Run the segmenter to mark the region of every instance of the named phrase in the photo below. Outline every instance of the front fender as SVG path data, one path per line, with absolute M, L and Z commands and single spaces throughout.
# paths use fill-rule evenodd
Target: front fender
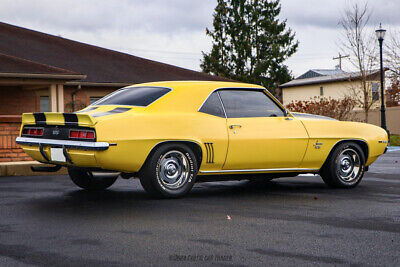
M 384 153 L 387 145 L 388 136 L 385 130 L 377 126 L 365 123 L 341 121 L 323 120 L 302 120 L 302 121 L 308 132 L 310 137 L 310 140 L 305 157 L 303 161 L 303 167 L 312 168 L 321 168 L 326 159 L 336 144 L 342 141 L 360 141 L 366 143 L 368 147 L 368 155 L 366 155 L 366 164 L 367 166 L 374 162 L 378 157 Z M 319 147 L 315 144 L 322 143 Z

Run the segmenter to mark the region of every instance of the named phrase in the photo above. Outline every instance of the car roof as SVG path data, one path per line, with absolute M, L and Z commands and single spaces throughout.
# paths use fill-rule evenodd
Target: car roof
M 215 90 L 225 88 L 234 88 L 241 89 L 239 88 L 256 89 L 265 89 L 263 86 L 245 83 L 235 82 L 201 81 L 167 81 L 163 82 L 153 82 L 137 84 L 128 87 L 155 86 L 169 88 L 173 90 L 149 105 L 148 109 L 156 111 L 197 111 L 209 95 Z
M 264 89 L 262 86 L 253 84 L 237 82 L 232 82 L 200 81 L 162 81 L 158 82 L 154 82 L 144 83 L 132 85 L 132 87 L 143 86 L 153 86 L 166 87 L 171 88 L 175 90 L 188 89 L 190 88 L 192 91 L 199 90 L 205 90 L 210 92 L 210 93 L 216 89 L 223 88 L 257 88 Z

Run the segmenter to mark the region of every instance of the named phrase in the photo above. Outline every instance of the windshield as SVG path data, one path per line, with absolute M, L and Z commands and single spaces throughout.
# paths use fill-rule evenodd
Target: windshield
M 118 90 L 93 103 L 92 105 L 119 105 L 140 106 L 144 106 L 144 107 L 149 105 L 167 93 L 172 90 L 168 88 L 158 87 L 127 87 Z

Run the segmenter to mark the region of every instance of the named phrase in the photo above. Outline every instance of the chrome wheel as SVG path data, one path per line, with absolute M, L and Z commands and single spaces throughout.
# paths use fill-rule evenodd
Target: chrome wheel
M 185 184 L 188 179 L 189 175 L 189 160 L 182 152 L 175 150 L 168 152 L 161 157 L 159 166 L 158 175 L 159 180 L 163 186 L 169 189 L 177 189 L 181 188 Z
M 337 173 L 340 179 L 347 183 L 351 183 L 355 181 L 358 177 L 360 172 L 362 163 L 361 162 L 359 154 L 353 149 L 351 148 L 347 148 L 340 153 L 338 157 L 337 166 Z

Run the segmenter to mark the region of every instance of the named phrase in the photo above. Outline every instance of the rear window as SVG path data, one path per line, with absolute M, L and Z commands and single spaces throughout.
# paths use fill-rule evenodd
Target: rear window
M 147 106 L 149 105 L 167 93 L 172 90 L 168 88 L 158 87 L 126 87 L 128 88 L 123 88 L 116 91 L 93 103 L 92 105 L 119 105 L 140 106 Z

